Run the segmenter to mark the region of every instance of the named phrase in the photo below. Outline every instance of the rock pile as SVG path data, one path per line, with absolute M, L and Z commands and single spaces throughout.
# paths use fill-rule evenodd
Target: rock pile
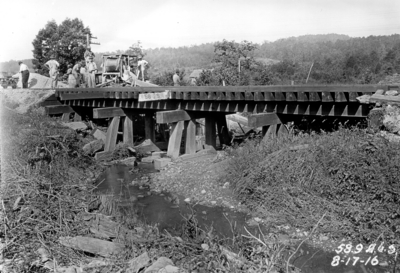
M 370 111 L 369 118 L 369 124 L 371 128 L 377 131 L 382 130 L 380 134 L 391 141 L 400 142 L 400 98 L 398 90 L 391 90 L 385 91 L 381 89 L 375 92 L 372 96 L 366 95 L 357 98 L 361 103 L 370 104 L 375 104 L 375 107 Z M 399 78 L 396 82 L 400 82 L 400 75 Z M 394 80 L 392 78 L 392 83 L 395 84 Z

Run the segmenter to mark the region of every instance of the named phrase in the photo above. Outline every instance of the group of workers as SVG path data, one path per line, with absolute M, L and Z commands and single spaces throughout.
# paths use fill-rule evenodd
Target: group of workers
M 95 55 L 88 46 L 84 54 L 84 61 L 77 61 L 74 65 L 69 63 L 67 72 L 68 78 L 68 84 L 70 88 L 73 88 L 82 86 L 91 88 L 96 87 L 95 79 L 95 75 L 97 72 L 97 65 L 93 60 Z M 55 56 L 53 55 L 50 60 L 45 63 L 45 65 L 49 70 L 49 75 L 51 79 L 51 89 L 57 88 L 60 63 L 55 60 Z M 28 88 L 29 71 L 28 66 L 21 61 L 19 61 L 20 70 L 22 83 L 22 88 Z M 141 77 L 144 82 L 144 74 L 145 68 L 148 62 L 139 57 L 136 73 L 138 79 Z M 179 70 L 176 70 L 176 72 L 173 76 L 173 80 L 174 86 L 179 86 L 180 84 Z

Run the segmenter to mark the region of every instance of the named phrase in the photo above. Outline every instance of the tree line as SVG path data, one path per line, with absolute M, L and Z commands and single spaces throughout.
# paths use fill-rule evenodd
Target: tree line
M 346 35 L 332 34 L 307 35 L 282 39 L 272 42 L 265 42 L 258 44 L 247 41 L 240 42 L 224 40 L 213 43 L 174 48 L 165 48 L 143 49 L 139 40 L 127 49 L 118 49 L 112 52 L 97 52 L 94 60 L 100 68 L 103 54 L 131 54 L 143 56 L 150 63 L 144 77 L 157 84 L 166 85 L 173 81 L 169 78 L 174 74 L 176 69 L 180 70 L 179 74 L 183 82 L 187 82 L 191 72 L 196 69 L 204 69 L 197 81 L 197 85 L 261 85 L 298 84 L 331 84 L 370 84 L 378 82 L 388 75 L 400 72 L 400 35 L 396 34 L 388 36 L 372 36 L 360 38 L 352 38 Z M 50 21 L 38 33 L 32 43 L 33 47 L 33 59 L 24 61 L 30 68 L 43 75 L 48 75 L 47 69 L 43 64 L 53 57 L 60 63 L 60 72 L 65 74 L 68 64 L 73 64 L 83 58 L 86 42 L 86 34 L 90 34 L 90 28 L 77 18 L 73 19 L 67 19 L 58 25 L 55 21 Z M 10 61 L 1 64 L 2 72 L 14 73 L 19 71 L 16 61 Z

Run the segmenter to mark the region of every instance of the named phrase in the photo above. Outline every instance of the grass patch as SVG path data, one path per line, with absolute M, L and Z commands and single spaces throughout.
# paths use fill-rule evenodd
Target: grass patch
M 45 248 L 59 265 L 67 264 L 80 261 L 82 255 L 75 251 L 61 247 L 58 242 L 59 237 L 67 236 L 85 235 L 87 231 L 80 221 L 75 221 L 75 217 L 81 212 L 87 210 L 92 194 L 92 180 L 101 170 L 95 168 L 92 159 L 84 155 L 80 147 L 83 145 L 81 137 L 71 130 L 60 125 L 56 120 L 43 115 L 41 111 L 37 109 L 23 115 L 14 112 L 3 108 L 1 118 L 2 133 L 1 137 L 2 149 L 2 183 L 1 187 L 2 207 L 2 234 L 3 239 L 2 258 L 14 261 L 15 272 L 41 272 L 39 267 L 32 268 L 34 260 L 37 259 L 36 249 Z
M 370 134 L 365 130 L 356 128 L 350 129 L 341 129 L 331 133 L 293 135 L 283 139 L 276 139 L 262 144 L 258 141 L 250 141 L 238 148 L 230 150 L 231 162 L 227 177 L 240 200 L 256 213 L 264 215 L 272 224 L 289 223 L 293 226 L 310 230 L 325 212 L 326 216 L 320 225 L 319 231 L 329 233 L 338 238 L 345 237 L 368 243 L 376 239 L 380 238 L 391 244 L 400 244 L 400 145 L 392 143 L 381 137 Z M 308 148 L 294 151 L 289 148 L 300 144 L 307 144 Z

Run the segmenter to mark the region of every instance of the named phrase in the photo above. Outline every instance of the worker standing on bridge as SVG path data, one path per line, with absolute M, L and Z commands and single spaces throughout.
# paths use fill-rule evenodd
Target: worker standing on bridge
M 21 78 L 22 86 L 23 89 L 28 88 L 28 81 L 30 73 L 27 65 L 26 65 L 21 61 L 18 62 L 18 63 L 20 67 Z
M 73 67 L 72 69 L 72 73 L 75 78 L 76 82 L 76 83 L 75 87 L 79 87 L 81 79 L 80 80 L 81 75 L 80 74 L 80 68 L 81 66 L 79 62 L 77 62 Z
M 81 64 L 80 72 L 81 78 L 81 80 L 79 84 L 85 86 L 83 87 L 87 87 L 87 74 L 86 65 L 84 61 L 82 61 Z
M 97 66 L 95 62 L 93 61 L 93 57 L 89 57 L 89 61 L 87 65 L 87 70 L 88 76 L 87 81 L 88 79 L 88 83 L 87 83 L 89 88 L 93 88 L 96 87 L 95 80 L 95 75 L 97 72 Z
M 173 76 L 173 80 L 174 86 L 180 86 L 180 80 L 179 73 L 179 69 L 176 69 L 176 71 L 174 75 Z
M 142 77 L 142 81 L 144 81 L 144 73 L 146 66 L 148 63 L 147 61 L 143 60 L 141 56 L 137 59 L 139 59 L 137 68 L 137 72 L 136 75 L 139 80 L 139 72 L 141 72 Z
M 88 64 L 90 60 L 90 57 L 94 58 L 95 56 L 95 55 L 91 50 L 91 48 L 92 47 L 88 46 L 84 54 L 84 58 L 86 62 L 86 64 Z
M 51 88 L 53 89 L 57 87 L 58 77 L 58 71 L 60 64 L 55 60 L 53 59 L 56 57 L 52 56 L 51 55 L 51 59 L 44 64 L 46 65 L 49 70 L 49 75 L 52 81 L 51 82 Z

